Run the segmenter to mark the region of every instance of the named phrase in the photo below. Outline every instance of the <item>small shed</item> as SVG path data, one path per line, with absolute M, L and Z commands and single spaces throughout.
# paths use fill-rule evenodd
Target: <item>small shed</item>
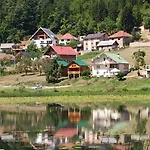
M 68 78 L 73 78 L 80 77 L 82 72 L 89 69 L 88 64 L 87 65 L 84 61 L 80 60 L 75 60 L 71 62 L 68 66 Z

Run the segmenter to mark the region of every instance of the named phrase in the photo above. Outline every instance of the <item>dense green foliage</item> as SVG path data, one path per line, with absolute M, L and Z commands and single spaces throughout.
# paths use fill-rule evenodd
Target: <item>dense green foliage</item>
M 81 35 L 101 31 L 107 31 L 108 33 L 112 33 L 119 29 L 123 29 L 126 31 L 131 32 L 134 26 L 139 26 L 143 23 L 148 29 L 150 26 L 150 18 L 149 14 L 150 8 L 150 1 L 148 0 L 96 0 L 37 0 L 0 0 L 0 42 L 17 42 L 25 38 L 27 38 L 35 32 L 39 26 L 49 28 L 55 33 L 64 33 L 69 32 L 75 35 Z

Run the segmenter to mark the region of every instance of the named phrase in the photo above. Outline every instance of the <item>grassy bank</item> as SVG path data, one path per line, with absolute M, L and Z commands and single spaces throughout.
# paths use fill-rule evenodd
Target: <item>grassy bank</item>
M 100 103 L 104 105 L 124 105 L 141 105 L 150 106 L 150 95 L 123 95 L 98 95 L 92 96 L 94 95 L 91 95 L 87 96 L 60 96 L 42 97 L 16 97 L 4 98 L 0 98 L 0 104 L 32 104 L 36 102 L 39 102 L 43 104 L 52 103 L 72 104 L 79 105 L 84 103 L 86 104 L 90 104 L 92 103 L 98 105 L 98 103 Z

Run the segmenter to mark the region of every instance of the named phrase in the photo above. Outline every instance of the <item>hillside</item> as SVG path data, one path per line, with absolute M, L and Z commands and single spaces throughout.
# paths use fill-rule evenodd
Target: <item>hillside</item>
M 141 50 L 145 52 L 146 53 L 146 57 L 145 58 L 146 64 L 150 64 L 150 58 L 149 60 L 150 56 L 150 47 L 139 47 L 133 48 L 129 47 L 129 48 L 122 49 L 118 51 L 110 51 L 117 54 L 118 54 L 130 63 L 130 65 L 134 65 L 134 59 L 132 59 L 132 54 L 140 49 Z M 79 59 L 85 60 L 88 64 L 91 64 L 91 59 L 96 56 L 100 54 L 102 52 L 98 51 L 94 51 L 92 52 L 91 52 L 78 56 L 78 60 Z
M 65 0 L 6 0 L 0 0 L 0 43 L 7 42 L 17 42 L 24 39 L 28 39 L 37 29 L 39 26 L 51 29 L 55 34 L 59 33 L 63 34 L 69 32 L 76 36 L 83 35 L 90 33 L 103 32 L 107 32 L 108 34 L 112 34 L 118 30 L 122 29 L 130 33 L 131 33 L 134 27 L 139 27 L 142 23 L 146 29 L 150 28 L 150 19 L 149 15 L 150 9 L 150 0 L 131 0 L 133 1 L 125 0 Z

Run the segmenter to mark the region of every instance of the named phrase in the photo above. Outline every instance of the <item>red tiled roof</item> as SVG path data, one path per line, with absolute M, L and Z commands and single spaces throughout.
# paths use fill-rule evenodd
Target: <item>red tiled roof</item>
M 6 59 L 13 60 L 15 59 L 15 56 L 13 55 L 4 53 L 0 53 L 0 60 Z
M 124 31 L 120 31 L 110 36 L 109 38 L 115 38 L 126 37 L 130 37 L 131 39 L 132 35 Z
M 72 47 L 58 46 L 51 46 L 52 49 L 59 55 L 77 55 L 75 51 Z
M 62 128 L 56 132 L 54 136 L 54 138 L 61 138 L 62 137 L 73 138 L 78 132 L 76 128 Z
M 69 33 L 67 33 L 60 38 L 61 39 L 65 39 L 63 40 L 68 39 L 76 39 L 76 37 L 75 37 Z

